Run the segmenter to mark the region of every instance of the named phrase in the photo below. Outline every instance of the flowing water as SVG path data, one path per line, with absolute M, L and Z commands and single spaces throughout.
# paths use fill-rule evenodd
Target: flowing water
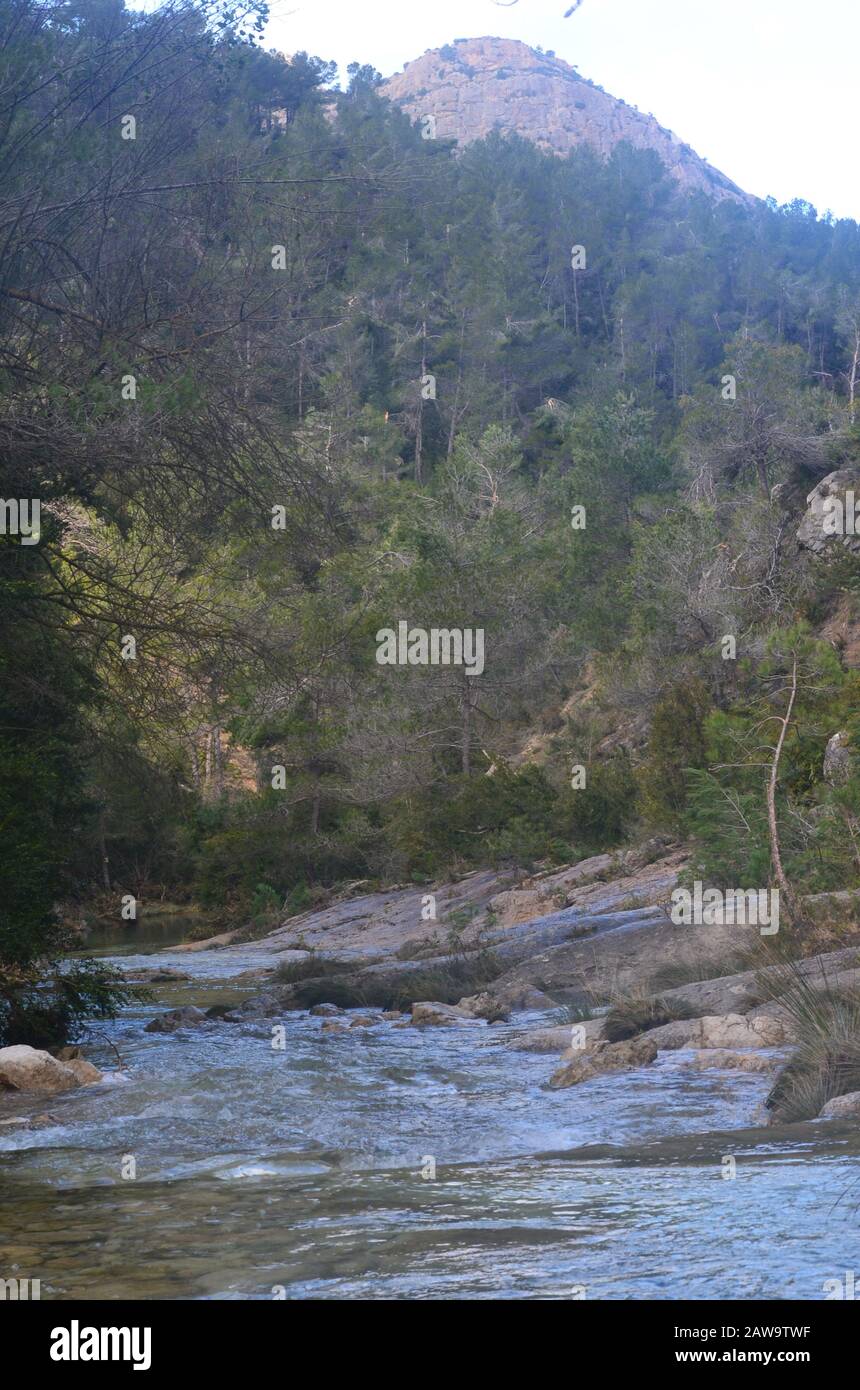
M 556 1059 L 506 1048 L 516 1024 L 424 1029 L 387 1024 L 323 1034 L 320 1018 L 285 1014 L 286 1048 L 272 1049 L 272 1020 L 241 1024 L 215 1022 L 173 1035 L 145 1033 L 142 1026 L 163 1007 L 241 998 L 234 976 L 260 962 L 250 949 L 158 955 L 158 963 L 194 974 L 193 982 L 159 989 L 158 1002 L 129 1008 L 87 1053 L 104 1069 L 125 1068 L 97 1086 L 45 1099 L 43 1128 L 0 1130 L 0 1277 L 40 1278 L 43 1298 L 559 1298 L 823 1298 L 823 1284 L 860 1265 L 860 1140 L 821 1123 L 779 1132 L 754 1129 L 768 1082 L 761 1074 L 693 1071 L 686 1053 L 662 1054 L 652 1067 L 555 1093 L 543 1088 Z M 153 965 L 152 955 L 122 955 L 123 968 Z M 734 1180 L 723 1177 L 729 1155 L 737 1160 Z

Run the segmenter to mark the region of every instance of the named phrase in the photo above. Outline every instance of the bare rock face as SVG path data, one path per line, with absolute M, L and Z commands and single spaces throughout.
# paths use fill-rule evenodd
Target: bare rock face
M 823 773 L 825 781 L 834 786 L 842 784 L 850 778 L 852 763 L 852 753 L 850 747 L 850 735 L 845 731 L 839 731 L 829 739 L 825 749 L 823 764 Z
M 854 470 L 846 468 L 834 471 L 821 480 L 807 496 L 807 509 L 796 534 L 800 545 L 818 555 L 838 553 L 839 547 L 843 547 L 853 554 L 860 554 L 860 520 L 856 515 L 857 504 L 860 504 L 860 479 Z
M 592 1051 L 574 1056 L 572 1060 L 566 1062 L 554 1072 L 548 1084 L 551 1089 L 564 1089 L 602 1075 L 635 1069 L 653 1062 L 656 1058 L 658 1050 L 656 1044 L 646 1035 L 634 1039 L 613 1044 L 601 1043 Z
M 379 93 L 400 105 L 414 121 L 433 117 L 433 124 L 421 128 L 435 129 L 435 139 L 454 139 L 463 145 L 496 131 L 518 134 L 546 150 L 562 156 L 583 144 L 606 159 L 621 141 L 656 153 L 685 190 L 701 190 L 716 199 L 753 200 L 658 121 L 615 98 L 581 76 L 565 61 L 513 40 L 485 37 L 464 40 L 427 52 L 380 86 Z

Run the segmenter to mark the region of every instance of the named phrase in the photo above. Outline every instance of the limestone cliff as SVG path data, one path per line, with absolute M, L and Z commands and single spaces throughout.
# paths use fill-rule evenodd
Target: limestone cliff
M 433 115 L 437 138 L 455 138 L 460 144 L 480 139 L 496 129 L 504 133 L 516 133 L 561 156 L 580 144 L 589 146 L 605 158 L 624 140 L 637 148 L 654 150 L 684 188 L 704 191 L 713 197 L 750 201 L 749 196 L 655 119 L 625 104 L 578 74 L 567 62 L 517 41 L 486 37 L 464 40 L 429 51 L 382 84 L 379 92 L 401 106 L 414 120 Z

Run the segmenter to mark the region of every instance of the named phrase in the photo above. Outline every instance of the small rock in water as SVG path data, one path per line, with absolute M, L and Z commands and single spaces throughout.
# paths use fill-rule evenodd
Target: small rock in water
M 322 1024 L 320 1032 L 324 1033 L 339 1032 L 344 1032 L 348 1031 L 348 1027 L 346 1023 L 332 1019 L 326 1019 Z
M 197 1026 L 207 1021 L 206 1014 L 194 1006 L 186 1006 L 168 1011 L 159 1015 L 146 1025 L 145 1031 L 169 1033 L 174 1032 L 181 1028 Z
M 92 1064 L 81 1056 L 69 1060 L 64 1064 L 72 1070 L 81 1085 L 89 1085 L 96 1084 L 102 1081 L 102 1073 Z
M 458 1006 L 448 1005 L 434 1001 L 421 1001 L 412 1004 L 412 1024 L 438 1026 L 459 1023 L 466 1021 L 473 1021 L 473 1016 Z
M 311 1016 L 332 1017 L 341 1013 L 342 1011 L 338 1006 L 331 1003 L 319 1003 L 310 1008 L 309 1013 Z
M 456 1006 L 473 1017 L 483 1019 L 489 1022 L 496 1022 L 505 1021 L 509 1014 L 509 1009 L 502 1003 L 487 992 L 483 992 L 472 996 L 462 998 Z
M 605 1074 L 630 1070 L 649 1064 L 655 1060 L 658 1050 L 656 1044 L 646 1035 L 614 1044 L 598 1043 L 593 1051 L 575 1057 L 554 1072 L 548 1084 L 550 1089 L 564 1089 Z

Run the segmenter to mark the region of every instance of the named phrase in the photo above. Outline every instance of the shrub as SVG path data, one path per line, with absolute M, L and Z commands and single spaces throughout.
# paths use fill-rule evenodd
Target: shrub
M 693 1012 L 687 1005 L 679 1001 L 661 999 L 638 990 L 625 994 L 616 995 L 612 1000 L 610 1009 L 605 1018 L 604 1035 L 610 1043 L 627 1040 L 670 1022 L 691 1017 Z
M 765 1103 L 779 1121 L 789 1122 L 815 1118 L 829 1099 L 860 1089 L 860 992 L 826 988 L 818 991 L 796 971 L 794 986 L 779 999 L 792 1020 L 799 1046 L 779 1075 Z

